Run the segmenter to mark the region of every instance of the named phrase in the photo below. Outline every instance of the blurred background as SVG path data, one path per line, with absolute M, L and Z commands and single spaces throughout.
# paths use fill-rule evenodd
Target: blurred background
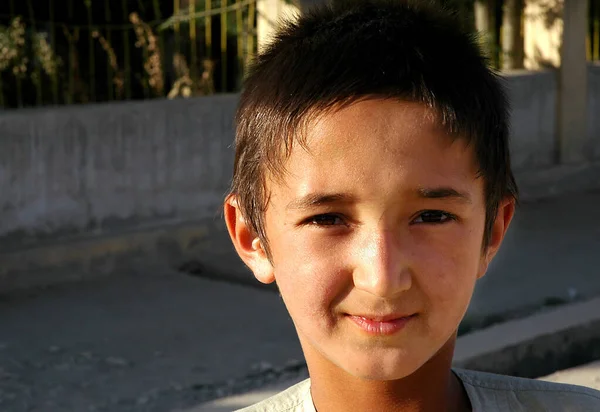
M 201 410 L 231 410 L 271 392 L 254 392 L 250 398 L 209 406 L 206 402 L 304 378 L 306 369 L 292 324 L 274 287 L 261 286 L 243 266 L 231 246 L 221 218 L 221 205 L 229 185 L 233 163 L 233 118 L 242 81 L 254 55 L 267 44 L 282 18 L 293 18 L 321 0 L 0 0 L 0 411 L 152 411 Z M 513 107 L 511 155 L 523 199 L 501 253 L 480 283 L 459 333 L 460 365 L 535 378 L 587 363 L 586 386 L 600 385 L 600 367 L 590 363 L 600 358 L 600 274 L 597 269 L 600 241 L 600 0 L 437 0 L 458 13 L 465 26 L 477 30 L 491 65 L 503 75 Z M 512 340 L 499 346 L 500 336 L 510 336 Z M 505 327 L 491 338 L 484 333 Z

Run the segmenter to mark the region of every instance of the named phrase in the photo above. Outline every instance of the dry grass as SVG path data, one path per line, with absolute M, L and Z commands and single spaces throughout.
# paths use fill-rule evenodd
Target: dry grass
M 108 40 L 97 31 L 92 32 L 92 36 L 98 40 L 101 46 L 107 55 L 109 60 L 109 64 L 113 71 L 113 77 L 112 82 L 115 88 L 116 95 L 117 99 L 121 99 L 124 94 L 124 78 L 123 71 L 119 68 L 116 54 L 114 50 Z
M 25 32 L 26 28 L 19 15 L 13 19 L 8 27 L 0 26 L 0 72 L 11 69 L 12 74 L 20 78 L 24 77 L 27 71 L 28 59 L 24 52 L 25 38 Z
M 149 25 L 142 20 L 136 12 L 130 14 L 130 20 L 134 26 L 137 39 L 135 44 L 137 48 L 142 48 L 145 54 L 144 69 L 146 73 L 148 84 L 156 95 L 161 96 L 164 94 L 164 88 L 163 71 L 161 61 L 161 51 L 158 42 L 158 38 L 154 33 Z

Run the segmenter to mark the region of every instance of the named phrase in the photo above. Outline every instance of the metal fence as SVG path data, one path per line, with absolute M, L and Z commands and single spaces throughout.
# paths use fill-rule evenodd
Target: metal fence
M 154 0 L 1 0 L 0 5 L 0 106 L 5 108 L 109 101 L 118 100 L 201 95 L 238 90 L 245 69 L 256 48 L 257 0 L 174 0 L 170 2 Z
M 588 59 L 592 61 L 600 61 L 600 0 L 590 0 L 590 12 L 588 22 L 589 22 L 588 33 L 589 33 L 587 41 Z
M 257 24 L 264 16 L 260 14 L 262 0 L 0 0 L 0 108 L 68 104 L 163 97 L 191 96 L 238 91 L 249 61 L 258 48 Z M 600 61 L 600 0 L 589 0 L 590 8 L 587 47 L 589 60 Z M 452 4 L 459 3 L 469 11 L 472 7 L 472 0 L 443 0 Z M 499 48 L 498 37 L 494 47 Z

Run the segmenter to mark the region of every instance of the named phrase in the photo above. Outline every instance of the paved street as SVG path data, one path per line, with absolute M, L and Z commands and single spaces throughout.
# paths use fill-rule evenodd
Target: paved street
M 279 297 L 273 291 L 212 281 L 177 273 L 158 273 L 143 275 L 120 274 L 113 278 L 4 295 L 0 299 L 0 410 L 10 412 L 34 411 L 55 412 L 78 411 L 164 411 L 183 410 L 215 397 L 256 388 L 266 383 L 292 379 L 305 373 L 299 362 L 302 358 L 292 325 Z M 498 320 L 506 313 L 600 295 L 597 255 L 600 245 L 600 193 L 522 205 L 503 251 L 479 286 L 469 316 L 473 324 L 484 318 Z
M 139 278 L 131 277 L 70 285 L 43 291 L 34 295 L 4 298 L 0 303 L 0 410 L 4 412 L 39 411 L 49 412 L 86 411 L 164 411 L 195 404 L 218 395 L 221 388 L 236 384 L 241 389 L 250 389 L 270 376 L 267 363 L 280 366 L 302 357 L 291 322 L 277 294 L 176 274 L 166 274 Z M 246 383 L 243 377 L 250 374 L 258 376 Z M 237 377 L 238 382 L 226 382 Z
M 553 200 L 522 204 L 518 209 L 502 248 L 486 275 L 479 282 L 470 307 L 470 316 L 480 317 L 502 313 L 528 307 L 537 307 L 543 303 L 556 304 L 565 301 L 600 295 L 600 267 L 598 263 L 598 252 L 600 248 L 600 192 L 559 198 Z

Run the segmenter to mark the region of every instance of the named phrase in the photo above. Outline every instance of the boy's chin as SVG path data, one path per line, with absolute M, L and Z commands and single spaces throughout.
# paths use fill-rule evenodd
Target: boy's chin
M 374 370 L 346 371 L 358 379 L 368 381 L 395 381 L 403 379 L 413 374 L 418 368 L 409 370 L 404 368 L 397 370 Z
M 342 356 L 331 353 L 335 358 L 330 358 L 338 367 L 355 378 L 372 381 L 394 381 L 403 379 L 410 376 L 425 367 L 431 369 L 450 368 L 454 346 L 454 338 L 452 337 L 439 349 L 417 345 L 411 345 L 403 349 L 395 348 L 381 348 L 373 347 L 347 352 Z
M 411 375 L 421 367 L 425 363 L 426 359 L 422 362 L 419 362 L 414 359 L 406 359 L 404 356 L 399 359 L 391 359 L 384 357 L 376 359 L 370 355 L 362 359 L 345 360 L 344 364 L 338 365 L 347 373 L 358 379 L 373 381 L 390 381 L 399 380 Z

